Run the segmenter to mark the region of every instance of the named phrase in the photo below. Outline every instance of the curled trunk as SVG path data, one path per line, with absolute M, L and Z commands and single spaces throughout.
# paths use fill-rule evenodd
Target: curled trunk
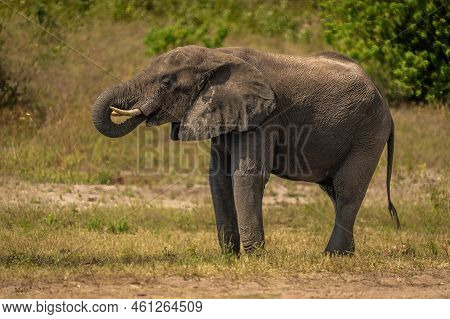
M 130 95 L 130 89 L 125 85 L 123 84 L 107 90 L 100 95 L 95 102 L 92 108 L 92 117 L 93 123 L 97 130 L 104 135 L 113 138 L 121 137 L 129 133 L 133 130 L 147 118 L 141 114 L 130 118 L 119 124 L 114 123 L 111 119 L 111 115 L 112 111 L 109 107 L 115 107 L 126 110 L 130 109 L 136 102 Z

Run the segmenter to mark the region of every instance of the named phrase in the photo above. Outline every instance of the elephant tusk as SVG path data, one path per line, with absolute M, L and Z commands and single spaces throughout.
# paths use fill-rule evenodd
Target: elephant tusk
M 110 114 L 113 116 L 132 116 L 130 117 L 136 116 L 141 114 L 142 112 L 140 109 L 124 110 L 119 109 L 114 107 L 110 107 L 110 108 L 113 112 Z

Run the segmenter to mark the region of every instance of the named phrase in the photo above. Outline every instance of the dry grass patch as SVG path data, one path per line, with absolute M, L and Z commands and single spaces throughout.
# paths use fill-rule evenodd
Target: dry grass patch
M 239 258 L 221 255 L 217 244 L 212 210 L 211 206 L 201 206 L 194 209 L 180 209 L 137 206 L 92 208 L 81 210 L 67 208 L 16 206 L 2 208 L 2 223 L 6 226 L 0 232 L 0 264 L 4 278 L 21 273 L 31 275 L 46 274 L 61 275 L 66 273 L 111 272 L 162 277 L 168 276 L 197 277 L 249 278 L 257 276 L 280 277 L 294 277 L 300 274 L 321 272 L 344 273 L 386 272 L 399 274 L 430 269 L 449 268 L 448 249 L 448 212 L 445 207 L 435 206 L 431 203 L 418 206 L 402 205 L 402 218 L 405 227 L 400 231 L 394 230 L 385 207 L 369 206 L 363 208 L 355 230 L 357 253 L 353 258 L 329 258 L 322 254 L 332 228 L 333 218 L 332 207 L 325 198 L 318 198 L 316 203 L 296 206 L 273 206 L 266 209 L 265 215 L 267 250 L 256 255 L 243 255 Z

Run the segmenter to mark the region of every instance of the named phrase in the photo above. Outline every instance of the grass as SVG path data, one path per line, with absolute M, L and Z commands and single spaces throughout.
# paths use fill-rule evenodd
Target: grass
M 332 204 L 323 196 L 319 196 L 314 204 L 270 206 L 265 211 L 267 250 L 258 256 L 243 255 L 240 259 L 220 254 L 216 238 L 212 208 L 207 205 L 185 210 L 146 206 L 96 207 L 80 210 L 69 207 L 53 207 L 25 205 L 2 207 L 1 222 L 5 226 L 0 231 L 0 267 L 5 278 L 15 273 L 51 273 L 55 276 L 70 273 L 99 272 L 144 273 L 148 276 L 227 277 L 242 279 L 261 275 L 295 277 L 298 273 L 337 272 L 355 273 L 378 272 L 401 273 L 449 267 L 448 244 L 448 233 L 449 225 L 448 204 L 439 196 L 419 205 L 401 203 L 401 217 L 405 224 L 401 231 L 395 230 L 384 206 L 364 206 L 360 214 L 355 232 L 357 252 L 354 258 L 330 258 L 323 255 L 323 250 L 330 234 L 333 222 Z

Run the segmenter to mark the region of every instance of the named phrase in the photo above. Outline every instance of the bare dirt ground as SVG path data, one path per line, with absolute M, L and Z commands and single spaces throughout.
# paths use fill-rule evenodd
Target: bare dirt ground
M 99 185 L 40 183 L 33 183 L 7 178 L 0 180 L 0 204 L 23 204 L 26 197 L 26 204 L 39 204 L 63 206 L 73 205 L 79 208 L 85 208 L 91 206 L 133 205 L 138 204 L 176 208 L 188 208 L 211 203 L 209 186 L 205 184 L 187 187 L 181 183 L 176 182 L 171 184 L 155 187 L 150 187 L 143 185 Z M 312 203 L 322 192 L 318 186 L 313 184 L 297 182 L 282 183 L 279 178 L 272 177 L 266 188 L 263 205 L 298 204 Z M 397 198 L 409 197 L 417 203 L 430 195 L 423 190 L 428 186 L 441 181 L 445 177 L 430 170 L 426 170 L 414 178 L 406 178 L 399 180 L 395 186 L 395 193 Z M 369 188 L 365 199 L 366 203 L 386 201 L 386 194 L 384 174 L 375 179 Z
M 209 185 L 196 185 L 188 188 L 184 185 L 175 183 L 163 186 L 151 188 L 147 186 L 123 185 L 89 185 L 81 184 L 77 185 L 48 183 L 32 183 L 10 179 L 3 179 L 0 184 L 0 204 L 21 204 L 26 197 L 28 203 L 37 205 L 41 204 L 63 206 L 75 205 L 78 209 L 92 206 L 136 205 L 143 204 L 173 208 L 191 208 L 197 205 L 203 205 L 211 202 Z M 265 205 L 307 203 L 313 201 L 313 196 L 320 192 L 318 186 L 298 183 L 289 189 L 282 184 L 274 182 L 268 185 L 264 199 Z
M 450 298 L 450 269 L 441 271 L 428 271 L 406 277 L 392 274 L 366 274 L 362 275 L 350 274 L 325 274 L 321 273 L 302 275 L 296 278 L 276 278 L 239 281 L 224 279 L 184 279 L 179 277 L 155 278 L 144 279 L 140 278 L 110 278 L 90 277 L 52 281 L 2 282 L 0 286 L 0 298 Z

